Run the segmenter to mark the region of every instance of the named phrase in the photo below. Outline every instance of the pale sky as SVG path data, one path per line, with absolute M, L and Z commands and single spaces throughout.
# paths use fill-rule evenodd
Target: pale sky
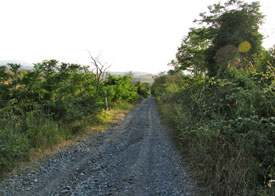
M 199 17 L 199 13 L 207 11 L 207 6 L 218 2 L 218 0 L 99 0 L 0 0 L 0 23 L 1 27 L 0 36 L 0 60 L 6 60 L 15 59 L 33 63 L 40 62 L 46 59 L 56 59 L 63 62 L 84 64 L 88 66 L 90 61 L 87 49 L 95 56 L 101 54 L 101 62 L 111 65 L 110 71 L 139 71 L 148 72 L 156 74 L 162 71 L 166 71 L 171 68 L 166 65 L 174 58 L 183 37 L 187 35 L 189 28 L 194 26 L 193 20 Z M 270 35 L 264 40 L 264 45 L 267 49 L 275 44 L 275 14 L 274 10 L 275 4 L 275 0 L 260 0 L 262 7 L 262 11 L 266 16 L 266 24 L 261 28 L 265 36 Z

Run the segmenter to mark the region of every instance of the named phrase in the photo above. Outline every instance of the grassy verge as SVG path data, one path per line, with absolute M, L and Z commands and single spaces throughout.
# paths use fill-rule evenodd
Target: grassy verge
M 226 195 L 231 196 L 236 195 L 253 195 L 262 196 L 275 195 L 274 187 L 268 189 L 267 185 L 258 183 L 268 181 L 262 178 L 260 167 L 263 165 L 260 165 L 255 157 L 256 152 L 258 155 L 259 149 L 264 149 L 269 150 L 271 145 L 265 147 L 263 144 L 268 141 L 264 134 L 267 134 L 269 130 L 265 127 L 262 131 L 262 136 L 263 140 L 255 139 L 256 145 L 251 145 L 246 137 L 237 136 L 234 132 L 236 129 L 231 130 L 232 125 L 229 125 L 218 118 L 208 122 L 187 122 L 188 118 L 186 117 L 187 113 L 179 111 L 179 107 L 177 104 L 169 103 L 158 104 L 158 109 L 163 123 L 171 129 L 176 143 L 183 154 L 184 158 L 192 169 L 195 178 L 202 184 L 204 189 L 202 195 Z M 273 167 L 266 167 L 266 172 Z M 193 129 L 188 129 L 191 125 Z M 250 126 L 254 125 L 250 122 Z M 255 134 L 252 138 L 256 138 Z M 247 124 L 247 130 L 249 125 Z
M 6 118 L 0 122 L 0 123 L 4 124 L 5 129 L 1 130 L 0 139 L 0 180 L 11 175 L 28 171 L 28 170 L 37 167 L 37 163 L 33 160 L 43 160 L 54 155 L 61 150 L 80 141 L 84 141 L 95 134 L 99 131 L 103 131 L 113 123 L 115 123 L 124 118 L 127 111 L 131 110 L 136 104 L 131 104 L 125 101 L 121 101 L 113 103 L 109 110 L 103 110 L 95 116 L 88 116 L 80 120 L 65 124 L 48 119 L 42 115 L 34 114 L 28 116 L 24 121 L 26 127 L 24 131 L 23 127 L 23 119 L 13 119 L 12 117 Z
M 198 178 L 206 187 L 207 195 L 237 196 L 241 195 L 254 196 L 260 196 L 275 195 L 275 187 L 273 183 L 275 175 L 275 161 L 274 156 L 275 150 L 274 146 L 275 136 L 274 131 L 275 124 L 274 79 L 274 72 L 262 73 L 254 69 L 244 70 L 229 68 L 227 78 L 212 78 L 201 76 L 196 77 L 183 75 L 163 75 L 155 80 L 153 91 L 157 98 L 160 108 L 160 112 L 164 122 L 174 129 L 180 145 L 186 159 L 194 170 Z

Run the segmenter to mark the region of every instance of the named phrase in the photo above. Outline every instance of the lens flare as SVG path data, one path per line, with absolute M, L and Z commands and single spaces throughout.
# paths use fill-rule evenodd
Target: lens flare
M 237 48 L 232 45 L 227 45 L 225 46 L 224 46 L 218 50 L 215 56 L 215 59 L 217 64 L 224 63 L 227 65 L 229 61 L 231 61 L 237 58 L 238 58 L 239 53 Z
M 243 41 L 245 42 L 241 42 L 238 47 L 239 52 L 244 53 L 248 52 L 251 48 L 251 44 L 247 41 Z

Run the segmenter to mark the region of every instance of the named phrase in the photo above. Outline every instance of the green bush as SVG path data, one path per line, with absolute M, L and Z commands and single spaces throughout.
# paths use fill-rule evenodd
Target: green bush
M 29 145 L 27 136 L 23 133 L 21 131 L 20 123 L 18 123 L 19 119 L 15 116 L 14 116 L 10 118 L 2 118 L 0 121 L 0 172 L 11 169 L 11 168 L 17 164 L 15 163 L 26 159 L 28 156 L 30 149 L 30 145 Z
M 267 195 L 273 191 L 267 187 L 268 181 L 275 178 L 275 136 L 274 132 L 275 102 L 275 52 L 274 47 L 267 51 L 261 46 L 263 37 L 259 31 L 259 27 L 263 21 L 264 17 L 260 11 L 260 2 L 247 3 L 243 1 L 228 0 L 227 2 L 214 4 L 208 7 L 208 12 L 201 13 L 199 19 L 194 21 L 200 24 L 190 29 L 189 33 L 182 41 L 176 55 L 176 59 L 170 62 L 174 69 L 156 78 L 152 87 L 152 94 L 157 97 L 160 106 L 160 110 L 166 120 L 177 132 L 182 148 L 199 177 L 207 187 L 208 194 L 228 196 L 236 195 Z
M 111 101 L 124 100 L 132 102 L 137 98 L 137 90 L 135 86 L 132 83 L 130 76 L 126 76 L 118 77 L 112 75 L 108 75 L 108 77 L 104 83 L 105 88 L 103 89 L 106 91 L 108 99 L 109 100 Z
M 42 150 L 83 131 L 89 124 L 99 122 L 96 118 L 97 114 L 101 113 L 105 106 L 105 98 L 107 97 L 110 106 L 116 107 L 115 101 L 134 102 L 137 98 L 137 88 L 133 85 L 129 76 L 120 77 L 110 76 L 106 79 L 100 82 L 95 74 L 89 71 L 88 67 L 82 66 L 77 64 L 61 63 L 55 60 L 48 60 L 35 64 L 33 71 L 19 71 L 20 65 L 16 64 L 12 64 L 0 67 L 0 172 L 12 168 L 20 161 L 28 158 L 32 152 L 38 149 Z
M 137 93 L 141 96 L 145 98 L 148 98 L 150 95 L 150 84 L 146 82 L 138 82 L 134 85 L 137 87 Z
M 274 143 L 275 139 L 275 108 L 274 89 L 273 84 L 275 80 L 274 72 L 258 72 L 254 69 L 244 70 L 233 68 L 229 68 L 226 78 L 212 78 L 201 76 L 181 76 L 181 80 L 175 80 L 176 75 L 167 75 L 163 84 L 154 84 L 153 87 L 162 89 L 152 89 L 157 93 L 158 99 L 161 104 L 161 109 L 162 113 L 173 128 L 177 130 L 180 145 L 203 182 L 207 185 L 209 193 L 214 193 L 218 195 L 260 195 L 269 180 L 275 178 L 275 147 Z

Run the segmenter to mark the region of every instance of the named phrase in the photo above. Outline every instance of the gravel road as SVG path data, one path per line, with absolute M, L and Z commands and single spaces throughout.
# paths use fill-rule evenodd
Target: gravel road
M 0 196 L 57 196 L 61 195 L 82 196 L 103 196 L 107 195 L 132 196 L 190 196 L 195 194 L 196 184 L 188 172 L 186 164 L 181 158 L 172 141 L 161 124 L 156 110 L 156 106 L 153 98 L 149 98 L 143 102 L 133 110 L 127 114 L 126 118 L 120 122 L 111 126 L 108 130 L 100 133 L 84 142 L 81 142 L 62 151 L 54 158 L 47 160 L 38 170 L 30 172 L 24 175 L 15 176 L 0 183 Z

